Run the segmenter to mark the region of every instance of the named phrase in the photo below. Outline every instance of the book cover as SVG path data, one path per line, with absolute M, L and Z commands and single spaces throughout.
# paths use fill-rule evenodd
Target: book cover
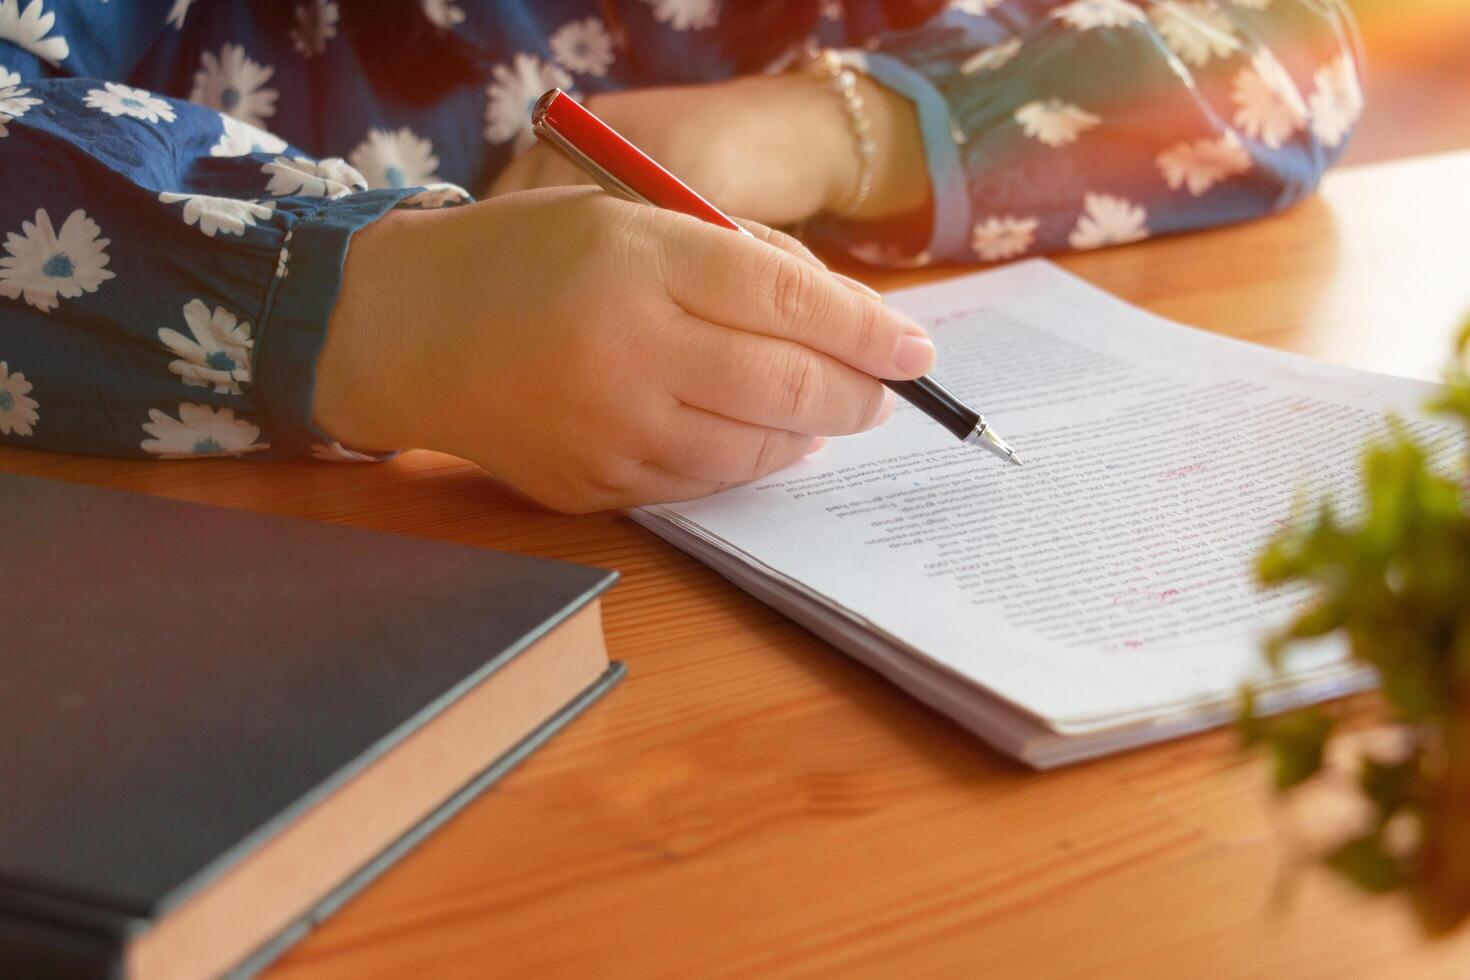
M 616 577 L 612 572 L 482 549 L 191 504 L 12 475 L 0 475 L 0 620 L 6 633 L 0 656 L 0 974 L 28 963 L 54 975 L 100 976 L 120 968 L 120 947 L 171 914 L 365 772 L 590 604 Z M 602 652 L 598 625 L 595 654 L 548 695 L 555 706 L 504 750 L 479 760 L 475 776 L 438 800 L 373 858 L 288 917 L 297 930 L 352 891 L 568 720 L 622 674 Z M 257 948 L 256 964 L 280 942 Z

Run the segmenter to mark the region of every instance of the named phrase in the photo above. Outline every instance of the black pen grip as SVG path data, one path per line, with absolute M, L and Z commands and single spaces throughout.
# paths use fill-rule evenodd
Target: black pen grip
M 886 380 L 882 383 L 963 441 L 974 431 L 980 420 L 980 415 L 968 407 L 956 396 L 938 382 L 926 376 L 912 381 L 896 381 Z

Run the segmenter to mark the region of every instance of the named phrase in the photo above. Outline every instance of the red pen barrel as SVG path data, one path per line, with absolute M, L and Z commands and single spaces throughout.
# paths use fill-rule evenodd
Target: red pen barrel
M 744 231 L 738 224 L 558 88 L 542 96 L 533 109 L 532 118 L 535 129 L 566 151 L 578 154 L 596 167 L 594 173 L 607 189 L 667 209 L 684 213 L 731 230 Z

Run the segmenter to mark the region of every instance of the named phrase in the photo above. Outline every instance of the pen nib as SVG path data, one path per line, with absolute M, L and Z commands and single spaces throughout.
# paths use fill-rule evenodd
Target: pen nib
M 1016 466 L 1021 466 L 1022 462 L 1011 447 L 982 419 L 971 434 L 964 439 L 965 443 L 978 446 Z

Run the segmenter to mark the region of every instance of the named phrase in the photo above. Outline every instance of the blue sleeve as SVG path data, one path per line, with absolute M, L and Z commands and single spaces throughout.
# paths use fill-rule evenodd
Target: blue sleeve
M 207 108 L 113 82 L 25 76 L 26 61 L 0 48 L 0 230 L 0 441 L 73 452 L 168 459 L 207 455 L 314 455 L 335 459 L 368 458 L 343 449 L 312 422 L 313 378 L 352 234 L 393 207 L 462 203 L 469 196 L 450 186 L 369 191 L 359 173 L 339 159 L 311 159 L 278 138 Z
M 0 0 L 0 65 L 29 78 L 55 74 L 77 77 L 127 78 L 148 53 L 169 42 L 168 24 L 182 23 L 182 11 L 188 7 L 191 0 L 129 0 L 125 2 L 99 3 L 94 0 Z
M 1362 110 L 1360 59 L 1354 25 L 1340 0 L 962 0 L 918 28 L 879 34 L 861 48 L 843 51 L 845 61 L 916 104 L 931 187 L 931 209 L 918 233 L 896 242 L 894 227 L 827 221 L 813 231 L 867 262 L 892 265 L 1009 260 L 1027 255 L 1091 248 L 1261 216 L 1308 195 L 1343 148 Z

